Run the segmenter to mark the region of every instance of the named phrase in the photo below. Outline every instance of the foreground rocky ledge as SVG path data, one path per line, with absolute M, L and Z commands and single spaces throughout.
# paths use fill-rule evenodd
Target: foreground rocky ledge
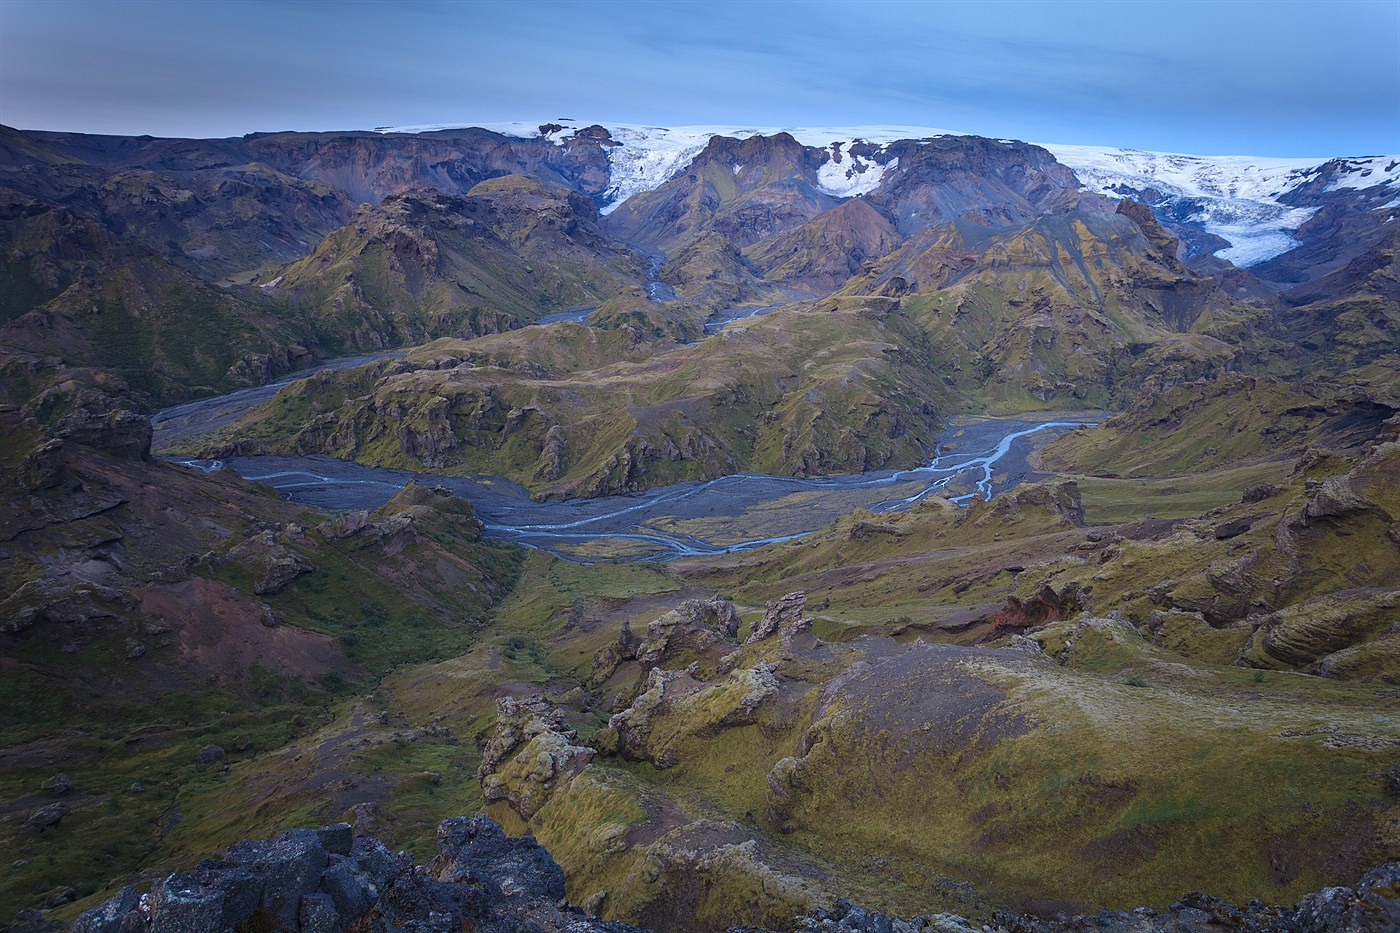
M 367 933 L 401 929 L 433 933 L 507 933 L 524 930 L 546 933 L 644 933 L 630 924 L 591 917 L 566 901 L 564 871 L 532 837 L 507 837 L 499 825 L 485 817 L 443 820 L 438 829 L 438 854 L 424 866 L 415 866 L 407 852 L 393 853 L 377 838 L 355 837 L 349 824 L 285 832 L 268 841 L 245 841 L 190 871 L 169 874 L 143 896 L 131 887 L 81 915 L 71 933 L 220 933 L 227 930 L 298 930 L 310 933 Z M 1204 894 L 1190 894 L 1161 914 L 1148 908 L 1050 920 L 1001 911 L 987 924 L 948 914 L 900 920 L 843 902 L 794 921 L 793 930 L 845 933 L 1047 933 L 1091 929 L 1128 933 L 1211 933 L 1228 930 L 1243 933 L 1365 933 L 1400 929 L 1400 864 L 1399 860 L 1374 869 L 1353 887 L 1333 887 L 1305 897 L 1294 907 L 1267 906 L 1255 901 L 1241 908 Z M 757 928 L 735 927 L 729 933 L 769 933 Z

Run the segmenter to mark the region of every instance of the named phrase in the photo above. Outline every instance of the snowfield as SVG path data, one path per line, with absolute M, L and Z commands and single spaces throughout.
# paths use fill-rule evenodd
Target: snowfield
M 1239 266 L 1252 266 L 1296 247 L 1292 233 L 1317 210 L 1280 203 L 1279 198 L 1314 179 L 1331 159 L 1193 155 L 1078 145 L 1040 144 L 1075 172 L 1083 187 L 1115 199 L 1148 196 L 1157 210 L 1225 239 L 1230 245 L 1214 253 Z M 842 127 L 766 127 L 731 125 L 663 127 L 603 122 L 619 145 L 608 149 L 612 181 L 600 210 L 606 215 L 630 196 L 659 187 L 684 169 L 715 135 L 742 138 L 786 132 L 806 146 L 824 148 L 834 155 L 818 171 L 817 185 L 825 192 L 841 198 L 873 192 L 888 173 L 897 170 L 897 158 L 884 163 L 842 151 L 856 140 L 876 144 L 960 134 L 944 129 L 898 125 Z M 1340 159 L 1325 191 L 1386 189 L 1385 194 L 1400 194 L 1400 155 Z M 561 124 L 564 128 L 546 137 L 560 146 L 577 129 L 594 124 L 587 122 L 559 119 L 478 124 L 462 123 L 379 128 L 379 132 L 422 132 L 478 126 L 505 135 L 536 138 L 543 123 Z
M 818 172 L 818 188 L 827 194 L 838 197 L 848 197 L 868 194 L 877 189 L 885 173 L 897 169 L 899 161 L 897 157 L 883 163 L 847 152 L 843 153 L 841 144 L 833 143 L 828 151 L 832 153 L 832 158 L 821 166 Z

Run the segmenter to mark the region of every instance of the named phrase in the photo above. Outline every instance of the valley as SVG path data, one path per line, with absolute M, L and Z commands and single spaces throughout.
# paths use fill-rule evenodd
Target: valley
M 320 455 L 309 457 L 252 456 L 221 460 L 170 460 L 203 473 L 227 468 L 250 480 L 268 484 L 291 501 L 333 511 L 379 508 L 409 483 L 439 486 L 471 502 L 487 537 L 520 543 L 577 559 L 664 559 L 746 549 L 808 534 L 856 507 L 881 513 L 908 506 L 934 493 L 950 494 L 953 501 L 987 498 L 1011 488 L 1027 474 L 1026 459 L 1034 443 L 1059 431 L 1088 425 L 1084 422 L 1053 421 L 1033 422 L 1006 419 L 976 422 L 952 429 L 934 445 L 939 453 L 927 464 L 903 470 L 804 478 L 745 473 L 654 488 L 629 495 L 533 502 L 522 488 L 501 477 L 461 478 L 358 465 Z M 220 420 L 234 407 L 225 396 L 210 402 Z M 186 440 L 198 431 L 183 413 L 179 430 Z
M 668 930 L 805 929 L 809 912 L 860 907 L 900 917 L 943 914 L 1017 930 L 1103 909 L 1169 911 L 1190 890 L 1271 910 L 1400 858 L 1400 157 L 1246 160 L 1027 143 L 914 128 L 645 127 L 564 121 L 176 140 L 0 129 L 0 516 L 0 692 L 12 716 L 0 732 L 0 900 L 17 930 L 54 930 L 126 888 L 149 886 L 243 840 L 343 820 L 420 860 L 432 856 L 443 819 L 481 814 L 544 845 L 563 872 L 562 893 L 594 919 Z

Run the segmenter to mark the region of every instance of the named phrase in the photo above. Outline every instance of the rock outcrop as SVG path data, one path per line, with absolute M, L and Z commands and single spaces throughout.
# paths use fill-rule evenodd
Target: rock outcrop
M 485 747 L 479 771 L 485 802 L 505 802 L 523 819 L 528 820 L 548 799 L 557 786 L 585 767 L 596 754 L 592 748 L 577 744 L 578 734 L 565 724 L 562 712 L 538 694 L 521 700 L 505 697 L 498 700 L 496 729 Z
M 507 838 L 499 825 L 484 817 L 443 820 L 438 829 L 438 854 L 425 865 L 417 867 L 407 852 L 394 854 L 378 839 L 354 836 L 349 823 L 312 830 L 291 830 L 266 841 L 245 841 L 190 871 L 169 874 L 142 896 L 129 886 L 103 904 L 82 913 L 71 933 L 217 933 L 227 929 L 298 930 L 308 933 L 373 933 L 404 929 L 506 933 L 529 929 L 593 933 L 629 933 L 638 929 L 627 924 L 591 919 L 564 901 L 564 873 L 545 850 L 530 837 Z
M 777 635 L 786 641 L 810 629 L 813 619 L 805 614 L 806 595 L 802 592 L 792 592 L 767 605 L 765 615 L 754 626 L 748 638 L 749 643 L 760 641 Z

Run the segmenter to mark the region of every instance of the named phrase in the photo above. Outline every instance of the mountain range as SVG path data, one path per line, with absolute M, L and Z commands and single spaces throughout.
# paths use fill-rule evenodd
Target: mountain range
M 249 838 L 344 818 L 393 845 L 427 852 L 443 818 L 478 811 L 547 845 L 565 872 L 567 898 L 600 917 L 665 929 L 789 928 L 849 900 L 884 913 L 1042 917 L 1170 902 L 1193 889 L 1242 902 L 1287 903 L 1400 858 L 1400 726 L 1390 710 L 1400 681 L 1400 275 L 1400 156 L 1276 159 L 1194 156 L 993 139 L 927 128 L 650 127 L 557 120 L 179 140 L 0 129 L 0 691 L 14 720 L 0 741 L 0 844 L 17 854 L 0 887 L 20 929 L 51 929 L 111 895 Z M 967 456 L 986 472 L 855 499 L 862 473 L 901 482 Z M 1043 421 L 1058 425 L 974 459 L 977 431 Z M 664 506 L 638 533 L 590 531 L 603 501 L 613 514 Z M 721 480 L 743 489 L 728 512 L 691 497 Z M 281 902 L 258 915 L 261 930 L 311 923 Z M 501 515 L 542 509 L 535 542 Z M 818 504 L 835 522 L 800 525 Z M 329 511 L 301 493 L 326 488 Z

